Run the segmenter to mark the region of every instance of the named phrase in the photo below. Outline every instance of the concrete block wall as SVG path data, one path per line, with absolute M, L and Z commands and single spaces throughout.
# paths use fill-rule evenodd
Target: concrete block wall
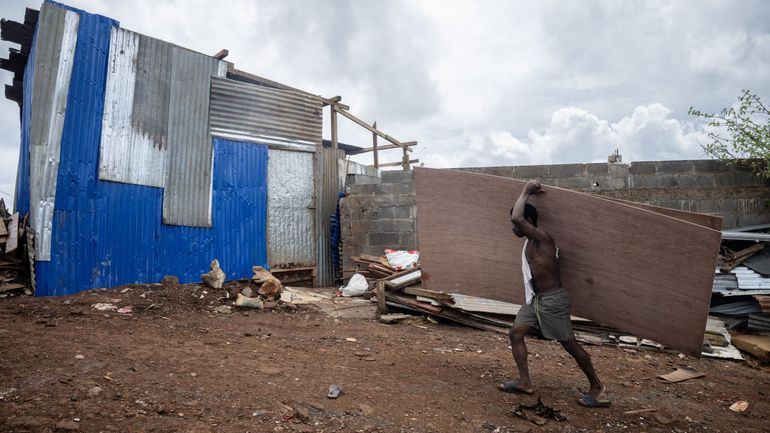
M 751 169 L 713 160 L 694 160 L 690 161 L 664 161 L 636 162 L 629 164 L 603 163 L 467 168 L 457 169 L 519 179 L 539 178 L 544 184 L 621 199 L 692 212 L 706 213 L 721 216 L 724 228 L 770 223 L 770 183 L 754 175 Z M 366 175 L 349 175 L 352 240 L 343 252 L 347 257 L 361 254 L 382 255 L 384 248 L 417 249 L 416 206 L 412 171 L 383 171 L 380 178 Z
M 413 250 L 417 248 L 416 207 L 415 194 L 412 171 L 383 171 L 379 179 L 368 176 L 349 176 L 350 195 L 349 199 L 352 239 L 349 247 L 345 247 L 344 256 L 365 254 L 382 255 L 385 248 Z
M 683 161 L 655 161 L 635 162 L 630 164 L 604 163 L 500 167 L 465 168 L 459 170 L 470 171 L 520 179 L 539 178 L 544 184 L 621 199 L 692 212 L 705 213 L 722 216 L 724 228 L 770 223 L 770 182 L 755 175 L 749 167 L 713 160 L 687 160 Z

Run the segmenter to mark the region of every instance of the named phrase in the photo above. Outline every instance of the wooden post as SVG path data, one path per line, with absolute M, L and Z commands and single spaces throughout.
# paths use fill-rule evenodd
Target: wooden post
M 378 160 L 378 139 L 377 134 L 373 132 L 372 134 L 373 138 L 373 159 L 374 167 L 377 168 L 379 167 Z M 376 120 L 373 124 L 373 128 L 375 129 L 377 128 L 377 124 Z
M 404 171 L 408 171 L 409 169 L 409 165 L 410 159 L 405 146 L 403 149 L 402 166 Z
M 331 130 L 332 152 L 332 158 L 335 162 L 331 168 L 334 188 L 335 188 L 333 200 L 337 201 L 337 193 L 340 192 L 340 175 L 337 162 L 338 156 L 338 136 L 337 113 L 336 108 L 333 104 L 331 107 Z M 348 173 L 344 173 L 345 179 Z M 327 214 L 325 218 L 329 217 Z
M 331 113 L 331 138 L 333 153 L 335 159 L 337 158 L 338 140 L 337 114 L 337 112 L 335 105 L 330 105 Z

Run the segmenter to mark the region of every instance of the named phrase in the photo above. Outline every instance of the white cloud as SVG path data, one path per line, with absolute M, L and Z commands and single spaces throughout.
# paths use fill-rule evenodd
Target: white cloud
M 523 139 L 518 139 L 509 131 L 497 131 L 485 135 L 463 134 L 455 144 L 446 139 L 443 146 L 460 147 L 464 149 L 450 154 L 440 152 L 426 152 L 422 157 L 433 167 L 485 166 L 593 162 L 603 162 L 617 148 L 623 156 L 625 161 L 695 159 L 704 157 L 699 143 L 705 141 L 706 132 L 703 126 L 679 121 L 672 117 L 674 111 L 658 103 L 635 108 L 631 114 L 614 123 L 579 108 L 567 107 L 554 112 L 548 125 L 542 130 L 530 130 Z

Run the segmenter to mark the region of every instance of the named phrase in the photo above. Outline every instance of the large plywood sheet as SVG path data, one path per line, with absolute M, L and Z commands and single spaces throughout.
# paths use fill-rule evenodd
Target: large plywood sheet
M 529 198 L 539 211 L 539 226 L 553 236 L 559 248 L 562 280 L 571 297 L 573 314 L 644 337 L 697 356 L 701 351 L 721 233 L 716 230 L 626 204 L 559 188 L 545 187 L 546 192 Z M 509 212 L 525 183 L 519 180 L 465 172 L 417 168 L 415 174 L 419 242 L 424 287 L 509 302 L 522 303 L 524 298 L 520 260 L 523 241 L 512 234 Z

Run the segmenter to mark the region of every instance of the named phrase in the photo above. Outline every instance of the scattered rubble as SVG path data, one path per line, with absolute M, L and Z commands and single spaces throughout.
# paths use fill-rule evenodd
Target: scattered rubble
M 215 289 L 221 289 L 225 281 L 225 274 L 220 268 L 218 260 L 214 259 L 210 265 L 211 271 L 201 276 L 203 282 L 209 287 Z

